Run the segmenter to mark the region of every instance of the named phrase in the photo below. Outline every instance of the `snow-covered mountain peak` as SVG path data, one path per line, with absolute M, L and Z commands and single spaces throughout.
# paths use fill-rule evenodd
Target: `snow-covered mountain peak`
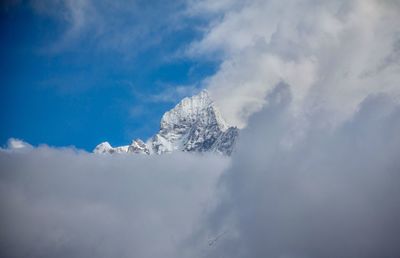
M 101 143 L 96 146 L 93 152 L 96 153 L 109 153 L 112 148 L 112 147 L 109 142 L 106 141 Z
M 112 153 L 127 152 L 147 154 L 156 154 L 169 153 L 174 151 L 197 152 L 206 152 L 210 151 L 222 153 L 228 155 L 232 152 L 234 144 L 238 134 L 238 129 L 235 127 L 230 127 L 224 120 L 210 97 L 209 92 L 203 89 L 200 93 L 194 96 L 185 98 L 181 101 L 172 109 L 164 114 L 161 120 L 159 132 L 145 143 L 139 139 L 133 141 L 130 145 L 113 148 L 109 143 L 105 142 L 98 145 L 93 152 L 98 153 Z
M 222 131 L 225 131 L 229 127 L 220 114 L 210 96 L 208 90 L 202 90 L 200 93 L 191 97 L 186 97 L 172 109 L 164 114 L 161 120 L 160 130 L 168 129 L 179 127 L 183 125 L 189 124 L 190 125 L 197 122 L 201 122 L 206 123 L 211 121 L 209 120 L 214 120 Z
M 134 140 L 133 140 L 131 144 L 130 144 L 128 148 L 128 152 L 138 153 L 145 154 L 150 154 L 150 151 L 147 146 L 142 140 L 138 139 Z

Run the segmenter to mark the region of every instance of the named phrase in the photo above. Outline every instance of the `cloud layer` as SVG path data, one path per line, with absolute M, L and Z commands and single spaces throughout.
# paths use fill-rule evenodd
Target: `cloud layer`
M 221 177 L 220 186 L 219 205 L 209 216 L 207 222 L 195 238 L 210 234 L 219 236 L 206 252 L 206 257 L 279 257 L 302 258 L 339 257 L 397 257 L 400 252 L 396 241 L 400 236 L 400 207 L 398 203 L 400 174 L 398 155 L 400 148 L 398 133 L 400 129 L 400 57 L 399 53 L 400 31 L 400 7 L 397 1 L 251 1 L 203 1 L 194 7 L 193 13 L 213 18 L 202 39 L 192 44 L 187 53 L 194 55 L 217 57 L 222 61 L 219 71 L 204 81 L 229 122 L 244 127 L 231 166 Z
M 292 129 L 296 123 L 290 111 L 291 97 L 287 86 L 281 86 L 273 92 L 268 100 L 269 105 L 251 119 L 247 128 L 242 132 L 236 153 L 232 158 L 232 166 L 223 174 L 220 184 L 220 204 L 208 217 L 208 226 L 203 227 L 203 233 L 216 235 L 221 232 L 227 232 L 207 251 L 207 257 L 281 257 L 302 258 L 341 257 L 345 258 L 358 257 L 398 257 L 400 250 L 397 240 L 400 236 L 400 205 L 398 199 L 400 195 L 400 163 L 399 159 L 400 147 L 400 106 L 389 97 L 380 95 L 370 97 L 362 103 L 358 112 L 349 120 L 334 130 L 328 131 L 315 128 L 308 131 L 294 144 L 288 145 L 287 140 L 293 134 Z
M 27 148 L 0 151 L 0 205 L 2 212 L 0 220 L 0 257 L 181 257 L 184 250 L 182 246 L 185 240 L 190 237 L 200 220 L 202 214 L 213 206 L 213 199 L 214 186 L 219 175 L 228 166 L 228 160 L 219 157 L 187 155 L 146 156 L 130 155 L 95 155 L 68 149 L 55 149 L 43 146 L 35 149 Z

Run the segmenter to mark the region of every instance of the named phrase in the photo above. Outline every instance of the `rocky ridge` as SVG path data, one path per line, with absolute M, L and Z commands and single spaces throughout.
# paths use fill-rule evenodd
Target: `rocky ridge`
M 145 142 L 139 139 L 133 140 L 130 145 L 116 147 L 112 147 L 108 142 L 104 142 L 96 146 L 93 153 L 118 153 L 159 154 L 170 153 L 175 151 L 192 152 L 214 152 L 229 155 L 232 153 L 238 134 L 238 128 L 228 125 L 224 120 L 205 89 L 195 96 L 185 98 L 172 109 L 164 114 L 161 120 L 159 132 Z

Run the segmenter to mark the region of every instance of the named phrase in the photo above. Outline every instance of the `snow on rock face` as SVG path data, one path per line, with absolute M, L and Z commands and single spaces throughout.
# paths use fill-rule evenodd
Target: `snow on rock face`
M 135 139 L 129 146 L 127 152 L 138 153 L 142 154 L 146 154 L 149 155 L 150 153 L 149 149 L 148 149 L 146 144 L 141 140 L 139 139 Z
M 93 152 L 98 154 L 105 153 L 110 153 L 113 148 L 109 143 L 110 142 L 103 142 L 98 145 L 97 145 L 93 151 Z
M 125 146 L 113 147 L 107 142 L 100 143 L 102 144 L 97 145 L 93 151 L 94 153 L 98 154 L 102 154 L 111 153 L 109 154 L 116 153 L 124 153 L 128 152 L 129 146 Z
M 174 151 L 197 152 L 208 152 L 210 151 L 230 155 L 233 149 L 235 141 L 238 135 L 238 129 L 235 127 L 229 127 L 223 119 L 219 112 L 216 108 L 207 91 L 203 90 L 199 94 L 189 98 L 185 98 L 172 109 L 164 114 L 161 120 L 159 132 L 155 135 L 146 143 L 140 140 L 133 141 L 131 145 L 113 148 L 107 142 L 99 144 L 95 149 L 93 153 L 112 153 L 127 152 L 147 154 L 158 154 L 169 153 Z

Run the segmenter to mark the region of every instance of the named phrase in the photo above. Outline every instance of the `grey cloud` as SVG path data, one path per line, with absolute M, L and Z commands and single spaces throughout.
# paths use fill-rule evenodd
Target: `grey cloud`
M 229 160 L 219 157 L 183 154 L 148 157 L 128 155 L 94 155 L 68 148 L 62 149 L 54 149 L 45 146 L 24 151 L 0 150 L 0 205 L 1 209 L 0 224 L 0 257 L 182 257 L 184 249 L 182 245 L 196 227 L 202 214 L 213 206 L 213 197 L 214 185 L 219 174 L 228 166 Z
M 400 107 L 394 98 L 383 95 L 371 95 L 362 102 L 357 113 L 350 119 L 337 128 L 328 130 L 317 127 L 312 127 L 290 144 L 285 144 L 292 136 L 298 122 L 290 110 L 291 95 L 288 86 L 280 85 L 269 97 L 268 106 L 252 117 L 247 128 L 243 131 L 230 169 L 224 173 L 220 182 L 221 198 L 219 206 L 209 215 L 207 226 L 203 230 L 202 234 L 229 230 L 229 234 L 220 238 L 213 249 L 207 251 L 207 257 L 291 257 L 296 258 L 353 257 L 399 257 L 400 248 L 397 242 L 400 236 L 400 204 L 398 200 L 400 193 L 400 138 L 397 134 L 400 130 Z M 317 118 L 312 118 L 311 123 L 318 123 Z
M 380 72 L 389 67 L 393 65 L 400 65 L 400 39 L 398 39 L 393 43 L 392 51 L 389 55 L 385 57 L 383 61 L 378 67 L 376 70 L 376 72 Z M 399 37 L 400 38 L 400 34 Z

